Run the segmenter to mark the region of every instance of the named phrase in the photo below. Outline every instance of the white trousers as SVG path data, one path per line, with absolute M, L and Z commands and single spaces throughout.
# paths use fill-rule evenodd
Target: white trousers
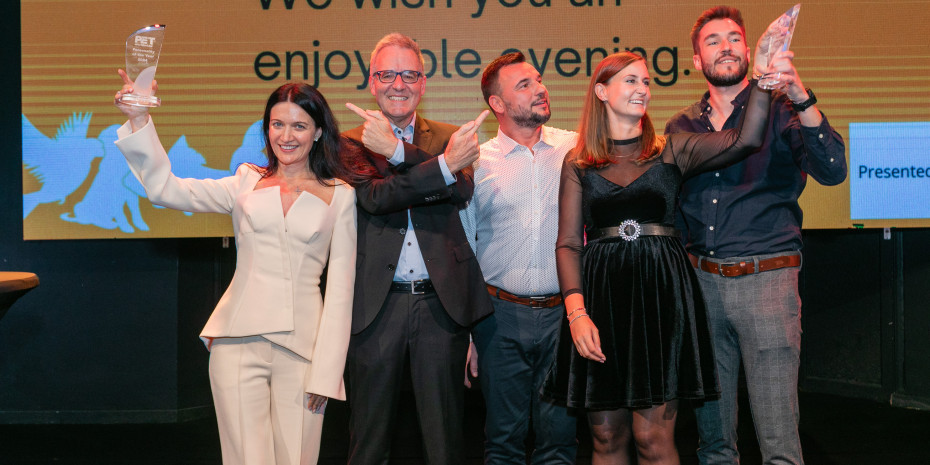
M 324 415 L 311 413 L 307 408 L 307 398 L 303 385 L 310 362 L 287 349 L 259 336 L 237 338 L 218 338 L 213 341 L 209 365 L 210 378 L 217 419 L 224 465 L 311 465 L 317 463 Z

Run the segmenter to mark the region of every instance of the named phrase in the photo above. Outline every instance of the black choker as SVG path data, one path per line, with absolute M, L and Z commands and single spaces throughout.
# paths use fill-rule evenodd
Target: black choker
M 616 146 L 620 146 L 633 144 L 638 142 L 641 140 L 641 136 L 639 136 L 629 139 L 618 140 L 614 139 L 610 139 L 613 145 Z

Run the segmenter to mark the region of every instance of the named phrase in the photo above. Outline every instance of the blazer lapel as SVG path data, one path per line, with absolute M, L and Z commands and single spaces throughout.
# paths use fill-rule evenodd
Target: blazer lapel
M 414 137 L 413 144 L 427 152 L 431 155 L 436 155 L 439 153 L 436 153 L 431 145 L 433 135 L 426 121 L 417 114 L 414 127 Z

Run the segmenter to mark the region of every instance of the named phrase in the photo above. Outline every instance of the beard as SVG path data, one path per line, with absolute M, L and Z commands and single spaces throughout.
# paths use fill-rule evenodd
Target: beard
M 549 120 L 551 116 L 551 112 L 549 111 L 541 113 L 534 111 L 533 107 L 523 110 L 516 109 L 508 105 L 508 111 L 510 112 L 510 116 L 516 125 L 526 128 L 536 128 L 541 126 Z
M 749 64 L 747 60 L 740 60 L 739 67 L 735 72 L 729 73 L 720 73 L 713 71 L 715 66 L 707 66 L 707 63 L 702 64 L 702 71 L 708 83 L 715 87 L 729 87 L 740 83 L 747 76 Z

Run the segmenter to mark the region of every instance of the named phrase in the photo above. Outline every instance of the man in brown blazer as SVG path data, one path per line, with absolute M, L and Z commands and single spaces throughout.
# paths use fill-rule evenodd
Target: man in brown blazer
M 471 165 L 479 153 L 475 132 L 486 114 L 458 129 L 454 126 L 421 118 L 414 112 L 425 89 L 423 58 L 415 41 L 397 33 L 385 36 L 372 51 L 369 84 L 381 111 L 352 109 L 367 121 L 344 134 L 365 146 L 363 160 L 378 174 L 355 187 L 358 200 L 358 251 L 352 331 L 346 369 L 350 415 L 350 464 L 388 464 L 391 435 L 405 364 L 409 363 L 416 406 L 403 405 L 417 410 L 427 463 L 438 465 L 463 464 L 464 454 L 462 430 L 464 403 L 461 379 L 469 343 L 469 327 L 493 311 L 479 267 L 465 234 L 458 213 L 473 193 Z

